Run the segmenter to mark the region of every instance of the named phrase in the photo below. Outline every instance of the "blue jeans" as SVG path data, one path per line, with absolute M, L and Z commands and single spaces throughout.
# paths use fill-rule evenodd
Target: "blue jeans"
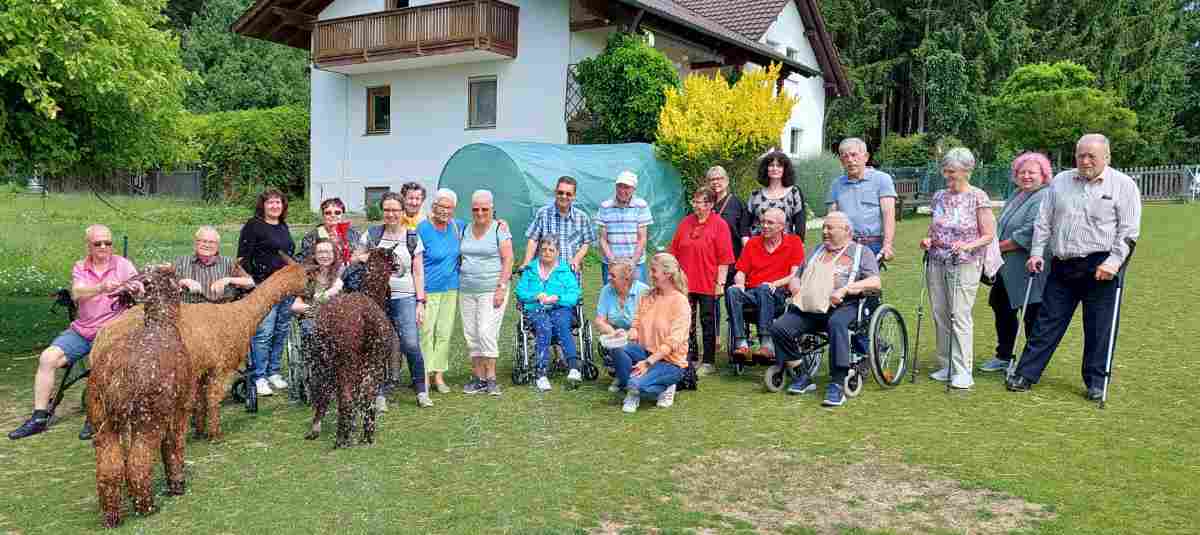
M 771 291 L 764 284 L 743 290 L 736 287 L 727 288 L 725 293 L 727 309 L 733 338 L 732 342 L 738 342 L 746 339 L 748 335 L 743 309 L 745 305 L 752 305 L 758 310 L 758 315 L 755 319 L 760 339 L 769 335 L 769 329 L 776 316 L 776 310 L 782 310 L 788 294 L 786 288 L 781 288 Z
M 426 388 L 424 358 L 420 348 L 419 337 L 419 331 L 416 321 L 416 301 L 415 296 L 410 296 L 389 300 L 388 313 L 399 339 L 401 351 L 407 360 L 412 380 L 417 392 L 425 392 Z
M 636 265 L 636 280 L 639 280 L 646 284 L 647 280 L 647 276 L 644 262 Z M 602 279 L 603 284 L 607 284 L 609 280 L 608 276 L 609 272 L 609 264 L 604 262 L 601 263 Z
M 634 364 L 643 360 L 649 356 L 644 347 L 633 342 L 623 347 L 609 350 L 613 360 L 619 385 L 638 390 L 643 398 L 655 398 L 669 387 L 678 383 L 683 378 L 683 369 L 665 361 L 660 361 L 656 363 L 640 377 L 631 377 L 631 371 Z
M 285 297 L 273 306 L 260 323 L 253 337 L 250 355 L 253 379 L 257 380 L 280 373 L 282 354 L 290 326 L 292 297 Z
M 529 318 L 535 329 L 536 335 L 535 346 L 537 357 L 537 368 L 539 376 L 544 376 L 549 368 L 550 348 L 552 340 L 557 339 L 561 345 L 565 357 L 571 370 L 579 370 L 575 342 L 571 333 L 572 315 L 572 308 L 563 306 L 555 306 L 549 309 L 531 310 L 527 312 Z

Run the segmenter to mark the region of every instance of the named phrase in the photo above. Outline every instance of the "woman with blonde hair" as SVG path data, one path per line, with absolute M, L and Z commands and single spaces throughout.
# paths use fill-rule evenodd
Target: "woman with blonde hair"
M 631 326 L 625 333 L 629 342 L 626 346 L 613 349 L 612 355 L 617 375 L 618 386 L 624 386 L 627 391 L 622 410 L 627 413 L 636 412 L 642 396 L 655 396 L 659 407 L 666 408 L 672 405 L 676 387 L 687 366 L 688 337 L 691 321 L 691 311 L 688 299 L 688 281 L 676 258 L 668 253 L 657 253 L 650 262 L 651 291 L 645 293 L 639 302 Z

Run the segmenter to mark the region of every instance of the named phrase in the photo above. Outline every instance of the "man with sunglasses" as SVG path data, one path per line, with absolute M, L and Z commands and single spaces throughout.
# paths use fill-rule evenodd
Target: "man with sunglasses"
M 526 230 L 527 243 L 522 268 L 527 267 L 538 252 L 538 245 L 543 238 L 551 237 L 557 240 L 559 258 L 570 265 L 573 271 L 579 274 L 582 261 L 596 236 L 589 216 L 582 210 L 574 206 L 577 189 L 577 181 L 569 176 L 563 176 L 558 179 L 555 190 L 555 201 L 539 210 Z
M 34 410 L 32 416 L 7 436 L 15 441 L 47 430 L 50 416 L 48 408 L 55 378 L 55 370 L 82 359 L 89 353 L 94 339 L 100 328 L 117 317 L 124 309 L 113 310 L 117 300 L 109 296 L 138 272 L 130 261 L 113 253 L 113 240 L 111 231 L 103 225 L 91 225 L 84 232 L 88 255 L 73 266 L 71 295 L 79 311 L 74 322 L 54 339 L 50 346 L 41 353 L 34 383 Z M 93 432 L 86 420 L 79 438 L 88 440 Z

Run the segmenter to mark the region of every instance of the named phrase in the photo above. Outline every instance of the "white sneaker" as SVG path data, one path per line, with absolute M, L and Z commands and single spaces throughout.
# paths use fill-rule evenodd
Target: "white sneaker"
M 622 407 L 623 412 L 628 413 L 635 413 L 637 410 L 640 403 L 640 395 L 638 391 L 632 389 L 628 391 Z
M 580 371 L 576 369 L 571 369 L 569 372 L 567 377 L 568 381 L 577 382 L 582 382 L 582 377 Z
M 382 395 L 377 395 L 375 399 L 374 404 L 376 411 L 380 413 L 387 412 L 388 409 L 386 397 Z
M 661 408 L 667 408 L 672 407 L 676 391 L 676 385 L 671 385 L 658 396 L 657 402 L 657 406 Z
M 536 383 L 536 387 L 538 390 L 543 392 L 550 391 L 552 387 L 547 377 L 543 376 L 537 379 Z
M 267 379 L 273 389 L 278 390 L 283 390 L 288 388 L 288 383 L 278 374 L 274 374 Z
M 930 374 L 929 377 L 933 380 L 941 382 L 945 382 L 948 380 L 949 372 L 948 368 L 943 368 Z
M 428 392 L 422 392 L 418 393 L 416 397 L 418 406 L 422 408 L 428 408 L 433 406 L 433 403 L 430 397 Z
M 958 389 L 969 389 L 974 385 L 972 374 L 963 373 L 961 374 L 957 374 L 951 379 L 950 383 L 951 387 Z
M 609 393 L 616 393 L 620 392 L 621 388 L 617 379 L 614 379 L 608 388 Z
M 716 369 L 714 365 L 709 363 L 705 363 L 700 365 L 696 373 L 700 376 L 706 376 L 711 375 L 716 373 Z
M 257 379 L 255 384 L 258 396 L 272 396 L 274 393 L 269 385 L 267 380 L 261 378 Z

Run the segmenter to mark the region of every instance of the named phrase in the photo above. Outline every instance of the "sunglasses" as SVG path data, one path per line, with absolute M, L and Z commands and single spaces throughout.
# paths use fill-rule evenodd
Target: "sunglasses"
M 574 197 L 576 193 L 560 190 L 556 191 L 556 196 L 570 197 Z
M 325 210 L 324 215 L 335 216 L 342 215 L 344 211 L 336 211 L 330 210 L 332 211 L 326 211 Z
M 486 213 L 491 211 L 491 209 L 489 208 L 473 208 L 472 211 L 474 213 Z
M 91 242 L 91 245 L 95 247 L 112 247 L 113 241 L 109 240 L 105 241 L 103 240 Z

